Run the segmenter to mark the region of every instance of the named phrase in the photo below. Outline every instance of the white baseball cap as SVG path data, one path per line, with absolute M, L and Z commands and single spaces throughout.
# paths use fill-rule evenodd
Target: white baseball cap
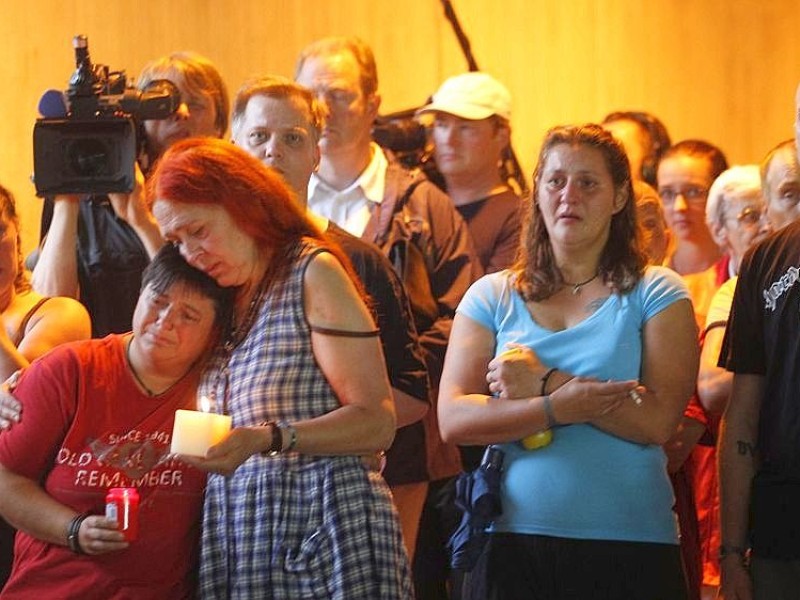
M 446 79 L 432 97 L 432 102 L 417 111 L 417 115 L 430 112 L 443 112 L 468 120 L 481 120 L 497 115 L 507 120 L 511 119 L 511 96 L 507 88 L 485 72 L 468 72 Z

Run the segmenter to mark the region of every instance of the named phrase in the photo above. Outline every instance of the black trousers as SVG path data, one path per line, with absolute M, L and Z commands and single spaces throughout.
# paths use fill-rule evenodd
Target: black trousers
M 678 545 L 597 540 L 580 540 L 534 535 L 499 533 L 493 534 L 479 563 L 464 581 L 463 598 L 469 600 L 686 600 L 687 592 L 680 551 Z

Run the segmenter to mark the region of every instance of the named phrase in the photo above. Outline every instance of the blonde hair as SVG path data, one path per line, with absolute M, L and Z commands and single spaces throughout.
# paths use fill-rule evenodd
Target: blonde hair
M 194 52 L 182 51 L 158 58 L 148 63 L 143 69 L 137 82 L 137 87 L 142 90 L 155 80 L 160 79 L 167 79 L 175 83 L 180 83 L 193 95 L 206 95 L 211 97 L 216 111 L 215 125 L 221 138 L 228 129 L 229 99 L 226 86 L 218 70 L 210 60 L 203 56 Z

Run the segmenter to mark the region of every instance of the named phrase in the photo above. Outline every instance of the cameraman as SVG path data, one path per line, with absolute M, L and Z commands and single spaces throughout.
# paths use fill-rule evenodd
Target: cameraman
M 93 338 L 128 331 L 141 284 L 142 271 L 163 243 L 156 224 L 145 203 L 144 179 L 156 159 L 174 142 L 187 137 L 202 136 L 222 137 L 227 128 L 229 109 L 227 90 L 217 68 L 207 59 L 192 52 L 179 52 L 157 59 L 145 66 L 136 85 L 143 91 L 156 79 L 169 79 L 181 92 L 181 103 L 175 113 L 166 119 L 144 121 L 140 131 L 145 138 L 136 171 L 136 187 L 131 193 L 84 197 L 61 195 L 53 199 L 51 216 L 45 205 L 42 230 L 45 235 L 32 278 L 34 290 L 46 296 L 62 295 L 79 299 L 91 314 Z

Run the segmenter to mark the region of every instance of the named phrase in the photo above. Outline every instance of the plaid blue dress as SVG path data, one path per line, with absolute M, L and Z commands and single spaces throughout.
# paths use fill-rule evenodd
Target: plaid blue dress
M 209 476 L 204 511 L 199 593 L 201 598 L 351 599 L 407 599 L 413 597 L 409 569 L 396 514 L 388 488 L 380 475 L 365 468 L 357 456 L 311 456 L 291 452 L 271 457 L 252 455 L 231 477 Z M 201 384 L 200 393 L 222 399 L 236 426 L 254 426 L 266 420 L 306 420 L 333 411 L 341 405 L 314 359 L 303 303 L 303 278 L 311 258 L 322 250 L 311 240 L 302 240 L 290 253 L 291 266 L 285 278 L 271 284 L 258 307 L 253 326 L 231 353 L 219 348 Z

